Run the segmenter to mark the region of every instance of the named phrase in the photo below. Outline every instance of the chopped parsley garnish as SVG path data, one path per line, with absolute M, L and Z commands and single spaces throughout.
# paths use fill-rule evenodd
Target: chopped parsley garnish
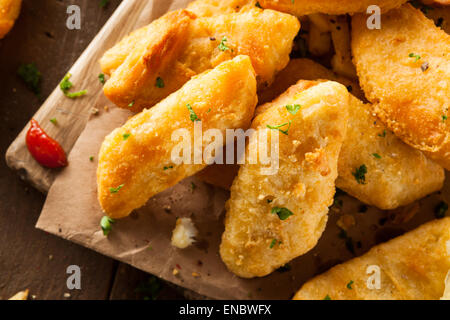
M 104 236 L 108 236 L 112 229 L 112 226 L 115 222 L 115 220 L 108 217 L 109 216 L 104 216 L 101 220 L 100 225 L 102 229 Z
M 352 173 L 359 185 L 360 184 L 365 184 L 365 176 L 367 173 L 367 169 L 366 165 L 362 164 L 357 170 L 356 168 L 356 171 Z
M 255 5 L 257 7 L 262 9 L 261 5 L 260 4 L 258 0 Z
M 286 105 L 286 108 L 289 113 L 293 115 L 296 115 L 299 110 L 300 110 L 301 106 L 302 105 L 296 104 L 292 105 Z
M 23 64 L 19 67 L 17 72 L 20 77 L 25 83 L 30 90 L 35 94 L 39 96 L 41 92 L 41 86 L 40 88 L 41 78 L 41 74 L 34 63 L 30 64 Z
M 200 117 L 199 119 L 198 117 L 194 111 L 191 105 L 189 104 L 186 105 L 190 113 L 190 119 L 192 122 L 199 121 L 200 121 Z
M 133 101 L 127 106 L 129 107 L 133 107 L 135 103 L 135 101 Z
M 269 204 L 273 202 L 273 200 L 271 199 L 267 199 L 267 203 Z
M 274 126 L 268 125 L 267 124 L 267 128 L 274 130 L 277 130 L 286 135 L 288 135 L 289 130 L 291 126 L 292 121 L 288 121 L 290 122 L 279 125 Z M 288 126 L 287 130 L 283 130 L 280 128 L 287 126 L 288 124 Z
M 271 249 L 276 245 L 277 241 L 277 239 L 273 239 L 270 245 L 270 249 Z
M 345 240 L 345 245 L 348 251 L 352 253 L 353 254 L 355 254 L 355 250 L 353 241 L 352 237 L 349 237 L 346 231 L 342 229 L 341 230 L 338 236 L 342 239 Z
M 83 96 L 87 94 L 87 91 L 85 90 L 80 91 L 71 93 L 71 92 L 68 91 L 73 87 L 72 81 L 71 83 L 69 79 L 70 79 L 72 75 L 69 72 L 63 79 L 60 84 L 60 88 L 63 92 L 66 97 L 73 99 Z
M 322 300 L 332 300 L 330 296 L 327 294 L 325 298 Z
M 198 187 L 194 184 L 196 183 L 191 182 L 191 191 L 194 192 L 194 190 Z
M 272 214 L 277 214 L 280 220 L 287 220 L 289 217 L 293 215 L 293 212 L 286 208 L 274 207 L 271 211 Z
M 164 88 L 165 86 L 165 84 L 162 78 L 161 77 L 157 77 L 156 81 L 155 86 L 159 88 Z
M 435 216 L 437 219 L 441 219 L 444 218 L 448 209 L 448 205 L 446 202 L 442 201 L 436 206 L 434 213 L 435 211 Z
M 101 0 L 99 5 L 103 8 L 107 6 L 109 2 L 109 0 Z
M 123 140 L 127 140 L 131 135 L 130 133 L 127 133 L 123 134 Z
M 354 281 L 352 280 L 345 286 L 350 290 L 354 289 L 352 287 L 352 286 L 354 283 Z
M 94 156 L 90 156 L 89 160 L 92 162 L 94 161 Z
M 218 47 L 219 49 L 219 50 L 223 51 L 223 52 L 228 50 L 231 49 L 227 46 L 226 42 L 228 41 L 226 37 L 223 37 Z
M 448 116 L 446 115 L 442 115 L 442 121 L 445 122 L 448 118 Z
M 379 137 L 384 137 L 382 138 L 386 137 L 387 132 L 385 129 L 382 134 L 378 134 Z
M 50 122 L 55 125 L 57 125 L 57 119 L 56 118 L 52 118 L 51 120 L 50 118 Z
M 164 169 L 164 171 L 171 169 L 173 169 L 173 168 L 172 164 L 171 166 L 166 166 L 162 169 Z
M 372 154 L 375 158 L 380 159 L 382 158 L 379 154 L 375 153 Z
M 411 54 L 407 55 L 411 58 L 415 58 L 415 61 L 413 62 L 416 62 L 421 59 L 421 56 L 417 54 L 413 53 L 409 53 Z
M 111 194 L 115 194 L 119 192 L 124 186 L 124 184 L 121 185 L 115 188 L 113 187 L 112 186 L 109 190 Z
M 105 75 L 102 73 L 101 72 L 98 76 L 99 80 L 101 84 L 105 84 Z

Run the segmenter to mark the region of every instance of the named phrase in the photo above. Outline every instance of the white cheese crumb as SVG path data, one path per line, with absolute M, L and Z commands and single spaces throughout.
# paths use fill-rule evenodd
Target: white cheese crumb
M 173 231 L 171 242 L 173 246 L 178 247 L 176 248 L 184 249 L 188 247 L 194 243 L 194 238 L 198 233 L 197 229 L 190 218 L 178 218 L 177 220 L 175 229 Z

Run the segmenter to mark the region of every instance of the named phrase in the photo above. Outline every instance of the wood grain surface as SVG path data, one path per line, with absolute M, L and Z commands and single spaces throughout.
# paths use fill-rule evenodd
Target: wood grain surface
M 98 78 L 99 73 L 101 72 L 98 61 L 106 50 L 111 47 L 128 33 L 148 23 L 167 9 L 163 6 L 155 10 L 154 0 L 123 0 L 114 13 L 70 69 L 64 68 L 59 68 L 60 80 L 69 71 L 72 75 L 71 81 L 76 91 L 84 89 L 88 91 L 86 96 L 76 99 L 67 98 L 55 83 L 55 89 L 33 116 L 41 125 L 48 134 L 59 142 L 68 154 L 84 128 L 93 108 L 102 108 L 109 103 L 103 94 L 101 84 Z M 22 178 L 42 192 L 47 192 L 59 170 L 50 170 L 42 167 L 34 160 L 28 151 L 25 142 L 25 137 L 30 125 L 26 125 L 6 152 L 6 162 L 9 167 L 19 172 Z M 86 9 L 96 5 L 101 1 L 92 1 L 88 4 L 83 1 L 79 1 L 82 9 L 82 30 L 68 30 L 65 26 L 67 15 L 60 18 L 54 25 L 65 31 L 64 43 L 79 41 L 80 34 L 85 32 L 88 28 L 92 30 L 88 25 L 97 22 L 98 17 L 91 17 L 93 9 Z M 72 51 L 64 52 L 54 56 L 50 56 L 46 46 L 39 48 L 39 54 L 45 55 L 50 63 L 57 63 L 61 55 L 72 55 Z M 52 1 L 59 5 L 65 12 L 66 6 L 57 1 Z M 58 125 L 53 125 L 49 120 L 56 117 Z M 53 41 L 53 45 L 60 45 L 60 42 Z
M 26 288 L 30 288 L 30 298 L 39 299 L 130 299 L 143 298 L 146 294 L 137 292 L 135 288 L 145 286 L 151 276 L 138 270 L 122 264 L 79 246 L 40 231 L 34 227 L 45 200 L 44 195 L 32 188 L 26 183 L 20 180 L 16 173 L 8 168 L 3 156 L 0 165 L 0 299 L 6 299 Z M 105 8 L 99 6 L 100 0 L 24 0 L 21 15 L 11 33 L 4 39 L 0 41 L 0 117 L 3 121 L 0 131 L 0 151 L 3 155 L 11 143 L 44 101 L 35 96 L 23 83 L 16 74 L 18 67 L 23 63 L 35 63 L 42 74 L 42 98 L 47 97 L 101 29 L 121 2 L 120 0 L 111 0 Z M 59 96 L 59 92 L 54 92 L 49 98 L 62 103 L 51 110 L 37 114 L 46 130 L 58 137 L 60 131 L 72 121 L 81 121 L 76 130 L 80 130 L 86 111 L 91 107 L 87 104 L 96 102 L 92 96 L 75 102 Z M 82 30 L 68 30 L 65 25 L 67 17 L 66 8 L 72 4 L 80 5 L 82 13 Z M 82 274 L 82 290 L 68 290 L 66 284 L 67 277 L 66 268 L 73 263 L 80 266 Z M 23 143 L 23 136 L 14 143 L 15 157 L 10 157 L 10 162 L 16 161 L 15 168 L 32 172 L 32 168 L 20 164 L 27 160 Z M 91 83 L 97 86 L 97 68 L 85 79 L 74 74 L 73 80 L 76 89 Z M 160 281 L 161 289 L 160 299 L 182 297 L 178 291 Z M 39 180 L 50 182 L 53 176 L 42 170 Z M 47 117 L 57 117 L 61 127 L 53 128 Z M 59 110 L 68 110 L 80 116 L 67 116 Z M 118 38 L 125 32 L 119 26 L 115 31 Z M 75 135 L 75 131 L 65 131 L 65 136 Z M 68 152 L 72 143 L 66 143 L 65 147 Z M 40 189 L 45 192 L 44 183 Z M 75 141 L 76 137 L 72 136 L 70 140 Z

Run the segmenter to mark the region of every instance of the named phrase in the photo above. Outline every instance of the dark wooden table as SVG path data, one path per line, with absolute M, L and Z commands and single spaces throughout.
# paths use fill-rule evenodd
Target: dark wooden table
M 45 233 L 34 228 L 45 199 L 44 195 L 33 189 L 19 179 L 17 173 L 9 170 L 3 156 L 0 161 L 0 299 L 5 299 L 26 288 L 30 288 L 30 296 L 35 299 L 131 299 L 152 298 L 154 291 L 159 291 L 159 299 L 183 299 L 182 290 L 157 280 L 160 285 L 160 290 L 150 275 L 79 246 Z M 108 5 L 103 9 L 100 5 L 101 0 L 24 0 L 21 15 L 11 33 L 4 39 L 0 41 L 0 118 L 3 124 L 0 128 L 0 153 L 4 155 L 9 145 L 69 69 L 120 3 L 120 0 L 110 0 Z M 42 74 L 42 99 L 37 98 L 23 83 L 16 74 L 19 66 L 23 63 L 36 63 Z M 82 30 L 70 30 L 66 29 L 67 7 L 72 4 L 80 5 L 82 13 Z M 82 269 L 81 290 L 68 290 L 66 284 L 67 277 L 66 268 L 70 265 L 78 265 Z

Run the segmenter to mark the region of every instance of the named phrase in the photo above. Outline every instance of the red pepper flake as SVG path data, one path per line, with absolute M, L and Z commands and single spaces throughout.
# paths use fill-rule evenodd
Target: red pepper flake
M 178 264 L 176 264 L 176 267 L 181 270 L 182 269 L 180 265 Z
M 45 167 L 50 168 L 60 168 L 64 167 L 68 165 L 67 157 L 63 149 L 59 143 L 46 134 L 44 130 L 40 127 L 38 122 L 32 118 L 31 122 L 31 126 L 26 136 L 26 143 L 29 151 L 35 160 L 40 164 Z

